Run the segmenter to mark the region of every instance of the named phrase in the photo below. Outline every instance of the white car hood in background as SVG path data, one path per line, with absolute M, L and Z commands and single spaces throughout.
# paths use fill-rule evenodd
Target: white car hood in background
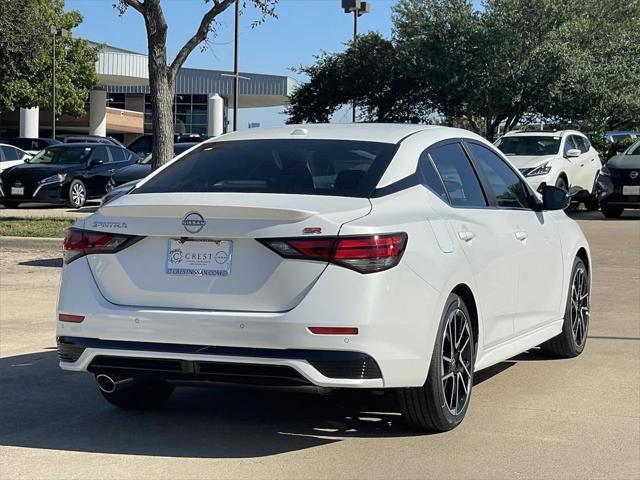
M 546 155 L 542 156 L 538 155 L 533 156 L 507 155 L 507 157 L 514 166 L 519 169 L 531 168 L 536 167 L 540 165 L 550 161 L 557 157 L 554 155 Z

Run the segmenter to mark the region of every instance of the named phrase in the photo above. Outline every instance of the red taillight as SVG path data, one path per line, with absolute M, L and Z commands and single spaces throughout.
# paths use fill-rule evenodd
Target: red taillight
M 85 317 L 80 315 L 75 315 L 59 313 L 59 321 L 64 322 L 76 323 L 80 323 L 84 321 Z
M 87 254 L 106 253 L 114 253 L 136 242 L 140 237 L 125 235 L 114 234 L 105 232 L 97 232 L 71 228 L 65 233 L 63 256 L 65 263 L 69 263 L 78 258 Z
M 331 335 L 358 335 L 358 328 L 352 327 L 308 327 L 309 331 L 314 334 Z
M 346 267 L 362 273 L 369 273 L 382 271 L 393 267 L 398 264 L 406 247 L 407 237 L 406 233 L 335 237 L 279 239 L 265 239 L 260 241 L 284 258 L 289 258 L 326 261 Z

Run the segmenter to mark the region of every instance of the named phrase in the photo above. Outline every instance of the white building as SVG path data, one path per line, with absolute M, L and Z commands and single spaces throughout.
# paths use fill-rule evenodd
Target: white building
M 100 53 L 96 66 L 99 84 L 90 94 L 87 103 L 87 114 L 79 118 L 63 116 L 56 121 L 56 135 L 77 134 L 111 135 L 127 143 L 140 135 L 151 131 L 151 111 L 148 81 L 148 61 L 145 55 L 106 45 Z M 218 135 L 227 130 L 227 112 L 233 96 L 233 78 L 229 72 L 199 69 L 184 68 L 177 74 L 174 104 L 174 123 L 176 133 L 196 133 Z M 296 82 L 291 77 L 250 73 L 241 73 L 240 87 L 239 108 L 267 107 L 285 105 Z M 5 112 L 0 115 L 0 133 L 1 137 L 23 136 L 28 137 L 51 136 L 51 114 L 44 105 L 42 108 L 22 109 L 18 112 Z

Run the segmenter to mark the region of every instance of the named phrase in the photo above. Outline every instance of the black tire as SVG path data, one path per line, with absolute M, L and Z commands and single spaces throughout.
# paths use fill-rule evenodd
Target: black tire
M 585 209 L 588 211 L 597 211 L 600 207 L 599 200 L 598 202 L 597 195 L 598 191 L 597 180 L 598 175 L 597 174 L 592 188 L 592 192 L 589 197 L 584 203 Z
M 1 203 L 4 207 L 10 209 L 14 209 L 18 208 L 21 203 L 22 202 L 3 200 Z
M 138 380 L 136 379 L 128 387 L 109 393 L 100 390 L 100 392 L 107 401 L 116 407 L 127 410 L 152 410 L 160 407 L 166 402 L 173 392 L 174 387 L 165 381 Z
M 571 276 L 571 282 L 569 288 L 562 330 L 560 334 L 541 345 L 541 349 L 555 356 L 565 358 L 572 358 L 581 354 L 586 346 L 589 323 L 590 290 L 589 273 L 584 263 L 580 258 L 576 257 L 574 261 Z M 585 293 L 586 297 L 582 298 Z
M 462 298 L 455 294 L 451 294 L 447 301 L 440 323 L 427 378 L 423 386 L 399 389 L 398 394 L 401 411 L 406 422 L 417 428 L 437 432 L 449 431 L 461 423 L 466 413 L 470 400 L 473 383 L 473 368 L 475 360 L 475 342 L 472 324 L 472 318 Z M 452 315 L 464 315 L 456 318 L 456 323 L 459 327 L 459 342 L 460 352 L 455 352 L 454 342 L 449 341 L 451 330 L 447 329 L 451 323 Z M 453 351 L 449 356 L 453 359 L 458 358 L 452 362 L 447 362 L 443 351 Z M 454 397 L 456 402 L 463 401 L 462 407 L 453 401 Z M 454 390 L 453 380 L 458 389 Z M 464 385 L 469 386 L 465 391 Z M 449 406 L 456 406 L 453 410 Z M 446 379 L 450 375 L 454 376 Z
M 603 215 L 608 218 L 619 218 L 622 214 L 625 208 L 621 207 L 615 207 L 603 205 L 602 204 L 601 208 Z
M 74 179 L 71 183 L 69 187 L 67 198 L 67 206 L 70 208 L 78 209 L 83 207 L 85 205 L 87 198 L 87 192 L 86 187 L 82 181 L 78 179 Z
M 568 191 L 568 185 L 564 177 L 562 176 L 560 176 L 556 181 L 555 186 L 561 188 L 562 188 L 566 191 Z

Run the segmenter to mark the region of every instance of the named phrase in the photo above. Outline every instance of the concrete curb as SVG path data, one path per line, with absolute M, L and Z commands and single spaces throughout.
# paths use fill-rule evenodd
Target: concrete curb
M 18 247 L 23 248 L 50 248 L 53 246 L 58 246 L 62 249 L 63 238 L 33 237 L 0 236 L 0 249 L 7 247 L 14 248 Z

